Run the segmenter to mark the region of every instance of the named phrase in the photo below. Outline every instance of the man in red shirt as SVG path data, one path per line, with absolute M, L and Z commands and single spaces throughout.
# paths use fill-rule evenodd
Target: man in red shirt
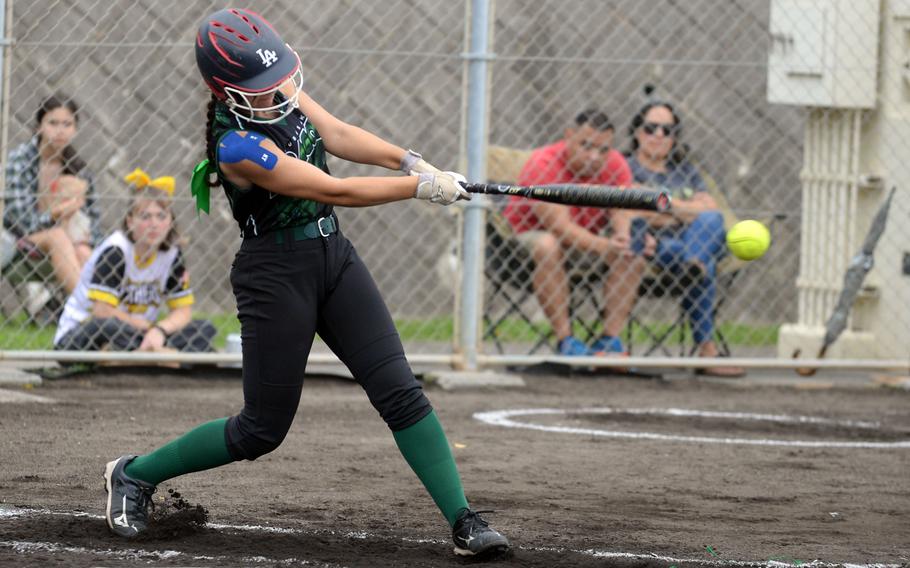
M 643 256 L 634 254 L 629 248 L 631 214 L 627 211 L 553 204 L 513 196 L 504 211 L 520 242 L 529 248 L 535 263 L 532 288 L 558 339 L 558 353 L 565 355 L 590 355 L 598 353 L 625 353 L 619 337 L 633 306 L 645 264 Z M 567 183 L 599 185 L 628 186 L 633 184 L 631 172 L 623 156 L 612 148 L 614 128 L 605 113 L 590 108 L 576 117 L 574 126 L 566 129 L 563 140 L 534 150 L 518 179 L 519 185 L 533 185 Z M 605 304 L 604 335 L 589 346 L 572 335 L 568 310 L 569 270 L 597 267 L 601 262 L 610 267 L 604 283 Z M 654 240 L 647 238 L 644 255 L 653 254 Z

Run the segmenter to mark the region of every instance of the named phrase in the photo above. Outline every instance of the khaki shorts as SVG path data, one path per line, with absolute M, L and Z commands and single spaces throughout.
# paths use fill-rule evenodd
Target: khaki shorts
M 563 248 L 566 270 L 570 272 L 583 273 L 587 273 L 595 271 L 600 272 L 606 271 L 608 266 L 604 259 L 596 253 L 588 251 L 584 251 L 572 248 Z M 548 234 L 548 231 L 542 230 L 532 230 L 516 234 L 514 237 L 518 244 L 525 248 L 529 255 L 532 255 L 535 242 L 540 238 Z

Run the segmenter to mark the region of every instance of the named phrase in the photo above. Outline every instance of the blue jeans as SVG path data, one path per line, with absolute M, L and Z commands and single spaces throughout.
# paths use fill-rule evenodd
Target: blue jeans
M 691 260 L 699 260 L 705 266 L 705 273 L 701 281 L 692 283 L 682 296 L 681 304 L 687 315 L 695 343 L 699 345 L 712 338 L 714 329 L 713 317 L 716 294 L 716 264 L 726 254 L 724 221 L 722 214 L 714 210 L 702 213 L 690 224 L 681 227 L 663 230 L 657 234 L 658 244 L 654 262 L 660 267 L 669 270 L 675 274 L 681 275 Z

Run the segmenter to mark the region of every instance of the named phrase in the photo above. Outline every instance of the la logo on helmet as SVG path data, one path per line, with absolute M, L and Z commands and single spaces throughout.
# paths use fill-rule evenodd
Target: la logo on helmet
M 278 60 L 276 52 L 268 49 L 264 50 L 260 48 L 255 51 L 261 57 L 263 65 L 269 67 Z

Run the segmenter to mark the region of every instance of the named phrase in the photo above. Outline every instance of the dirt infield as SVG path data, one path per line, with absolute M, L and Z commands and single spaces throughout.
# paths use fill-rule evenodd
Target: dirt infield
M 733 565 L 736 561 L 778 566 L 811 562 L 909 565 L 910 552 L 910 392 L 851 382 L 774 386 L 753 379 L 736 382 L 579 377 L 529 376 L 526 389 L 452 392 L 427 389 L 453 444 L 470 502 L 477 508 L 497 511 L 487 517 L 517 545 L 514 554 L 497 562 L 501 566 L 640 566 Z M 452 566 L 466 563 L 452 555 L 449 528 L 397 451 L 392 437 L 355 383 L 338 379 L 308 378 L 297 419 L 280 450 L 258 460 L 185 476 L 163 484 L 158 493 L 174 503 L 173 489 L 194 506 L 168 516 L 152 535 L 130 543 L 109 536 L 102 517 L 104 462 L 123 453 L 148 451 L 203 421 L 233 413 L 241 404 L 240 380 L 224 370 L 218 378 L 112 373 L 49 383 L 30 391 L 57 403 L 0 403 L 0 566 L 371 566 Z

